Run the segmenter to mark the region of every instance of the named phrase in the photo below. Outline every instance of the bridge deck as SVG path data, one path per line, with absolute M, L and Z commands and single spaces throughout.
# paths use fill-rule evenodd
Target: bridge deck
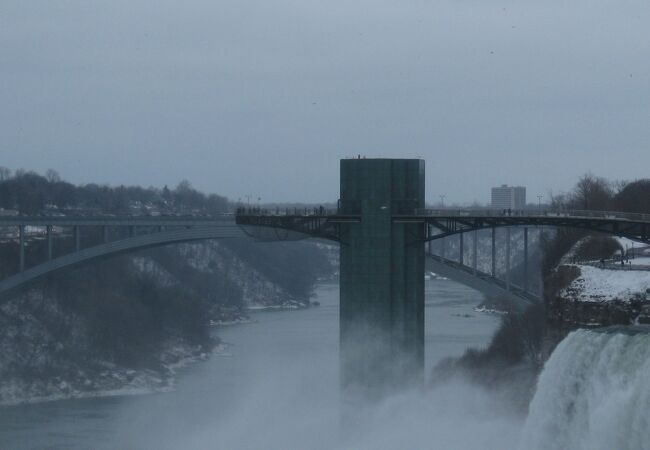
M 215 226 L 234 222 L 234 215 L 222 215 L 220 216 L 129 216 L 26 216 L 0 216 L 0 227 L 33 226 L 57 226 L 61 227 L 82 226 Z
M 227 214 L 216 216 L 100 216 L 88 217 L 18 216 L 0 216 L 0 228 L 18 228 L 22 250 L 28 236 L 24 231 L 25 227 L 72 227 L 79 229 L 86 227 L 119 227 L 144 228 L 149 230 L 142 235 L 132 235 L 127 238 L 112 242 L 105 242 L 87 249 L 80 249 L 79 233 L 74 233 L 77 244 L 76 251 L 64 256 L 46 261 L 24 271 L 24 254 L 21 250 L 20 272 L 0 282 L 0 292 L 14 288 L 30 280 L 39 278 L 50 272 L 99 257 L 167 243 L 226 237 L 244 236 L 244 232 L 262 240 L 289 240 L 308 237 L 316 237 L 339 241 L 340 224 L 360 222 L 361 216 L 314 209 L 314 214 L 268 214 L 260 212 L 240 211 L 237 215 Z M 394 222 L 410 222 L 421 223 L 427 227 L 426 242 L 447 236 L 487 228 L 522 226 L 574 227 L 594 232 L 611 234 L 650 244 L 650 214 L 592 211 L 505 211 L 481 209 L 459 210 L 427 210 L 415 210 L 412 214 L 396 214 L 392 216 Z M 462 267 L 456 267 L 458 271 L 466 270 Z M 259 232 L 265 229 L 273 232 Z
M 450 235 L 481 229 L 503 227 L 527 226 L 540 227 L 567 227 L 584 229 L 593 232 L 610 234 L 628 238 L 639 242 L 650 243 L 650 214 L 644 214 L 596 211 L 518 211 L 512 212 L 480 209 L 478 210 L 417 210 L 410 214 L 393 214 L 393 221 L 397 223 L 421 223 L 429 226 L 426 241 L 438 239 Z M 248 213 L 236 215 L 237 224 L 244 225 L 288 229 L 296 232 L 338 240 L 337 222 L 346 221 L 359 221 L 361 216 L 349 215 L 281 215 Z

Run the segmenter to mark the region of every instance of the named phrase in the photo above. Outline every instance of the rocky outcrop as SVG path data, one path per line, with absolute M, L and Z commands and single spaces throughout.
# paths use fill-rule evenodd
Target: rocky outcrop
M 643 324 L 650 323 L 650 272 L 615 270 L 584 265 L 564 265 L 557 268 L 550 278 L 550 288 L 547 300 L 547 318 L 553 326 L 570 328 L 585 326 L 590 327 L 616 325 Z

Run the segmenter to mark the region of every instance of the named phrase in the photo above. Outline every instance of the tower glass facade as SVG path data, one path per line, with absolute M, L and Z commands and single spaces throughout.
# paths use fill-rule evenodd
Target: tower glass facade
M 345 388 L 376 392 L 422 379 L 424 354 L 424 225 L 415 223 L 396 223 L 392 215 L 411 213 L 424 206 L 424 161 L 401 159 L 347 159 L 341 161 L 341 205 L 343 214 L 361 214 L 361 223 L 341 224 L 340 332 L 341 338 L 341 381 Z

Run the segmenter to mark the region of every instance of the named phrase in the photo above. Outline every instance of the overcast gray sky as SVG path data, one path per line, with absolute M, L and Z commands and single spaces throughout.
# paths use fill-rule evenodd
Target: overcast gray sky
M 38 1 L 0 0 L 0 165 L 39 171 L 54 168 L 70 181 L 170 186 L 187 177 L 200 190 L 220 193 L 236 199 L 250 193 L 269 201 L 324 201 L 338 198 L 338 159 L 360 153 L 369 157 L 421 157 L 427 160 L 427 194 L 430 201 L 445 193 L 448 202 L 487 201 L 490 186 L 503 183 L 527 185 L 529 200 L 536 201 L 536 195 L 567 190 L 587 171 L 614 179 L 631 179 L 650 176 L 650 3 L 646 0 L 429 1 L 423 0 L 184 0 Z

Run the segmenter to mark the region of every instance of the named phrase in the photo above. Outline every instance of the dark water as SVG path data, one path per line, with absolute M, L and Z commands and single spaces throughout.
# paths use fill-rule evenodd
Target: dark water
M 316 290 L 321 307 L 296 311 L 260 312 L 254 314 L 257 323 L 219 329 L 219 335 L 228 343 L 230 356 L 215 356 L 206 362 L 196 364 L 180 372 L 177 386 L 173 393 L 60 401 L 40 404 L 0 408 L 0 449 L 114 449 L 207 448 L 223 449 L 242 448 L 333 448 L 338 446 L 339 411 L 338 382 L 338 285 L 323 285 Z M 446 280 L 426 281 L 426 359 L 427 373 L 441 358 L 460 355 L 466 348 L 484 346 L 496 329 L 499 318 L 472 311 L 483 298 L 478 293 Z

